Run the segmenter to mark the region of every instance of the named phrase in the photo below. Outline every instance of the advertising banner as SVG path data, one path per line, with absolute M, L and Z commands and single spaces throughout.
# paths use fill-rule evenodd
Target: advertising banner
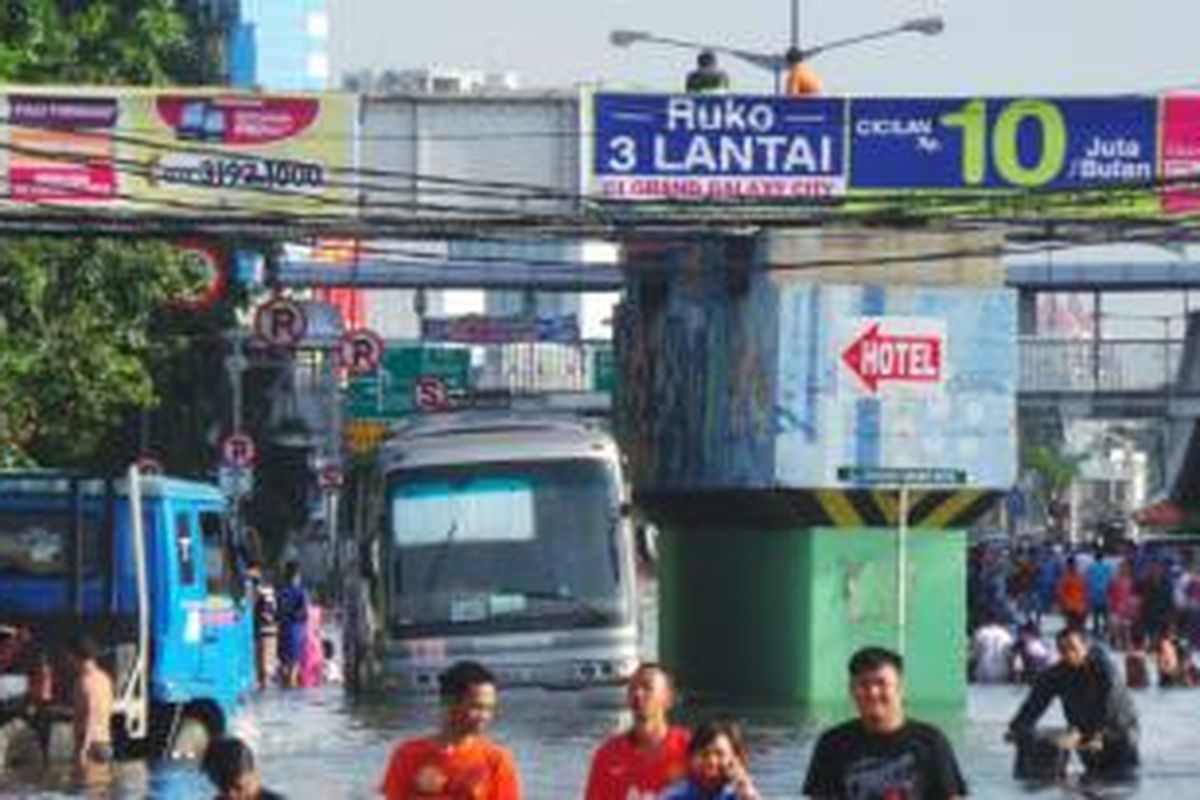
M 846 188 L 844 147 L 845 101 L 840 99 L 811 99 L 801 104 L 784 97 L 716 95 L 671 95 L 599 94 L 594 97 L 594 191 L 605 198 L 635 200 L 690 200 L 727 199 L 785 200 L 791 198 L 826 198 L 842 195 Z
M 573 344 L 580 342 L 580 334 L 578 316 L 570 315 L 528 317 L 522 316 L 503 316 L 469 315 L 453 317 L 427 317 L 421 320 L 421 337 L 423 341 L 482 345 L 530 342 Z
M 117 198 L 119 178 L 115 135 L 118 119 L 118 99 L 113 96 L 74 96 L 67 94 L 0 94 L 0 113 L 6 121 L 0 159 L 6 181 L 0 197 L 19 203 L 110 203 Z
M 129 176 L 130 191 L 140 204 L 152 204 L 163 212 L 217 208 L 234 213 L 301 212 L 337 215 L 356 213 L 353 172 L 355 97 L 350 95 L 296 96 L 246 95 L 231 93 L 158 93 L 135 95 L 127 100 L 130 127 L 138 134 L 126 142 L 140 168 Z
M 1165 184 L 1162 195 L 1163 211 L 1169 214 L 1194 213 L 1200 210 L 1200 185 L 1193 182 L 1200 181 L 1200 96 L 1170 96 L 1163 99 L 1162 128 L 1162 150 L 1161 173 Z
M 877 207 L 882 201 L 916 207 L 931 213 L 960 211 L 963 202 L 994 198 L 1018 213 L 1052 209 L 1093 216 L 1118 215 L 1156 216 L 1164 211 L 1200 210 L 1200 193 L 1183 188 L 1160 192 L 1160 181 L 1200 165 L 1200 99 L 1140 96 L 997 98 L 805 98 L 773 96 L 598 94 L 591 101 L 595 137 L 588 158 L 592 168 L 590 192 L 600 200 L 645 202 L 677 199 L 779 202 L 790 198 L 842 200 L 847 211 Z
M 79 90 L 28 88 L 0 95 L 0 110 L 6 123 L 0 131 L 0 166 L 7 181 L 0 193 L 0 205 L 57 204 L 85 205 L 167 214 L 218 211 L 234 214 L 287 213 L 352 214 L 357 212 L 355 180 L 357 97 L 352 95 L 265 95 L 206 90 L 165 92 L 148 89 Z
M 1155 179 L 1157 159 L 1157 103 L 1153 98 L 899 99 L 856 99 L 851 102 L 852 188 L 861 189 L 1081 189 L 1105 184 L 1150 185 Z

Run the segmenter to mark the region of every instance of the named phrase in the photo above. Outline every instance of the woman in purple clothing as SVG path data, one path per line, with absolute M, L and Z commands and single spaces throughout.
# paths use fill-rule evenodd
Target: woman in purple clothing
M 295 561 L 288 561 L 284 569 L 284 582 L 276 594 L 276 600 L 279 630 L 278 651 L 281 684 L 286 687 L 294 687 L 298 685 L 300 659 L 303 654 L 307 630 L 308 608 L 308 598 L 300 580 L 299 564 Z

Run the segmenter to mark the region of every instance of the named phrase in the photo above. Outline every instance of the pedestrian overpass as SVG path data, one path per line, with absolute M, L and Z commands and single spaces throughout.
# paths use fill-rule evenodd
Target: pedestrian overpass
M 1005 283 L 1018 291 L 1020 314 L 1019 361 L 1019 399 L 1022 410 L 1034 412 L 1057 411 L 1067 417 L 1122 418 L 1200 418 L 1200 367 L 1192 363 L 1197 356 L 1197 343 L 1192 339 L 1200 333 L 1185 302 L 1180 319 L 1164 317 L 1160 335 L 1132 337 L 1107 334 L 1100 312 L 1105 295 L 1112 293 L 1153 295 L 1186 292 L 1200 287 L 1200 263 L 1185 258 L 1103 261 L 1067 253 L 1050 262 L 1008 264 Z M 1068 337 L 1038 330 L 1038 296 L 1062 293 L 1085 295 L 1092 308 Z
M 41 88 L 8 94 L 10 202 L 0 209 L 0 232 L 215 237 L 227 247 L 269 250 L 271 283 L 286 290 L 278 243 L 336 237 L 355 241 L 348 263 L 318 265 L 289 285 L 356 285 L 404 279 L 420 287 L 444 275 L 501 286 L 504 265 L 552 270 L 556 291 L 590 290 L 608 267 L 551 256 L 528 258 L 529 245 L 601 238 L 621 245 L 620 273 L 626 297 L 615 323 L 619 357 L 617 405 L 636 501 L 662 528 L 660 657 L 696 696 L 805 706 L 844 701 L 844 658 L 866 641 L 893 643 L 909 659 L 908 696 L 920 703 L 962 705 L 963 669 L 944 654 L 961 652 L 964 529 L 1011 487 L 1017 470 L 1015 417 L 1018 400 L 1094 411 L 1121 397 L 1151 413 L 1174 413 L 1179 386 L 1193 387 L 1188 344 L 1051 341 L 1023 325 L 1002 262 L 1015 243 L 1070 244 L 1195 236 L 1187 222 L 1200 208 L 1194 185 L 1166 182 L 1200 170 L 1192 140 L 1200 109 L 1187 97 L 1015 98 L 802 98 L 597 92 L 457 97 L 276 97 L 102 87 L 88 92 Z M 464 242 L 454 258 L 432 257 L 413 242 Z M 897 353 L 926 352 L 919 369 L 867 353 Z

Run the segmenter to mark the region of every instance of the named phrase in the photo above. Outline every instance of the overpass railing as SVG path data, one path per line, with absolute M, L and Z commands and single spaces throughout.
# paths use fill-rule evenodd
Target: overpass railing
M 1075 339 L 1066 340 L 1041 337 L 1021 337 L 1019 344 L 1019 392 L 1024 393 L 1168 393 L 1175 383 L 1184 348 L 1184 339 L 1103 339 L 1098 341 Z

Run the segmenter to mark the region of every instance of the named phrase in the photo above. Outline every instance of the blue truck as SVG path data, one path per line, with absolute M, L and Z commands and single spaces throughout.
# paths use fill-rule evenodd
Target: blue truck
M 29 679 L 31 662 L 50 663 L 58 700 L 70 700 L 64 654 L 71 639 L 86 631 L 101 644 L 104 665 L 113 677 L 116 697 L 112 729 L 119 753 L 196 756 L 211 736 L 224 732 L 240 701 L 254 686 L 253 599 L 247 585 L 240 544 L 230 523 L 225 496 L 212 485 L 167 477 L 142 475 L 133 467 L 123 479 L 101 479 L 55 471 L 0 472 L 0 645 L 6 657 L 0 660 L 0 678 Z M 28 713 L 28 703 L 0 704 L 0 714 Z

